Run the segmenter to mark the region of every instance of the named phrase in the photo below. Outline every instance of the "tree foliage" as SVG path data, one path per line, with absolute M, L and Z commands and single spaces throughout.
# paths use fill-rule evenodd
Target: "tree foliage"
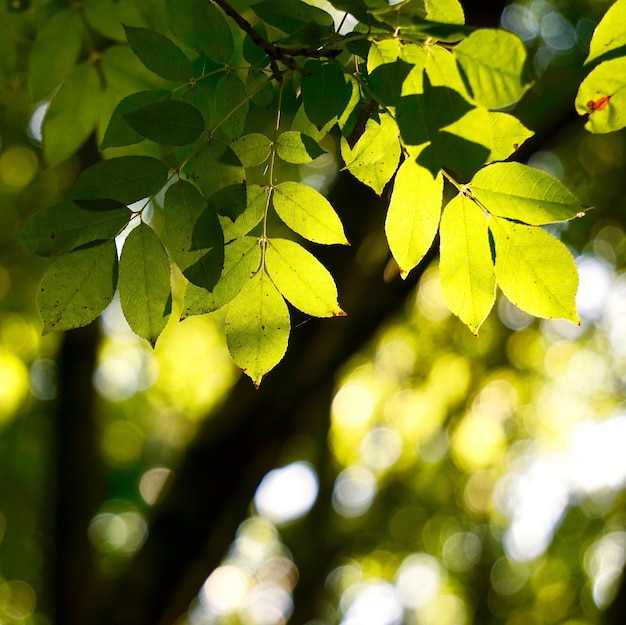
M 168 5 L 172 31 L 130 25 L 133 16 L 121 16 L 119 24 L 88 1 L 81 19 L 70 6 L 51 13 L 38 35 L 30 57 L 30 81 L 35 97 L 53 95 L 42 127 L 44 152 L 51 165 L 66 159 L 97 128 L 104 160 L 82 171 L 68 199 L 33 216 L 20 238 L 34 253 L 58 258 L 45 275 L 38 303 L 46 331 L 85 325 L 102 313 L 116 284 L 130 328 L 154 344 L 172 312 L 172 271 L 187 281 L 182 318 L 228 306 L 226 334 L 233 359 L 258 384 L 285 354 L 290 331 L 289 305 L 311 316 L 342 316 L 334 282 L 315 258 L 315 245 L 347 245 L 340 215 L 319 190 L 302 182 L 295 166 L 310 163 L 328 153 L 364 184 L 391 197 L 384 232 L 402 278 L 420 263 L 438 235 L 441 239 L 442 288 L 450 309 L 476 334 L 493 306 L 498 286 L 513 303 L 535 316 L 578 320 L 574 302 L 578 280 L 572 255 L 544 226 L 581 217 L 585 209 L 560 181 L 541 171 L 513 161 L 516 151 L 533 133 L 505 109 L 518 102 L 530 86 L 525 47 L 513 33 L 497 29 L 475 29 L 464 25 L 463 9 L 458 2 L 434 3 L 406 0 L 391 6 L 384 0 L 332 2 L 334 13 L 298 0 L 287 3 L 265 0 L 244 10 L 224 0 L 189 0 Z M 575 104 L 592 132 L 607 132 L 624 126 L 622 51 L 624 1 L 614 4 L 596 31 L 587 62 L 595 66 L 581 85 Z M 78 37 L 82 31 L 113 39 L 107 50 L 81 62 Z M 109 253 L 112 238 L 134 226 L 139 230 L 126 238 L 120 257 Z M 68 41 L 49 69 L 49 50 L 62 39 Z M 118 72 L 132 68 L 137 79 L 120 87 Z M 118 100 L 109 119 L 99 102 Z M 271 129 L 259 110 L 273 111 Z M 356 18 L 353 27 L 343 26 L 349 16 Z

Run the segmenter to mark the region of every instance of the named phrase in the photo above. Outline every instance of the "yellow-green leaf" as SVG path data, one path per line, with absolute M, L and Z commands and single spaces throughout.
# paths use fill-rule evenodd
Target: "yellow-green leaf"
M 400 268 L 401 276 L 406 277 L 409 271 L 419 263 L 430 248 L 437 232 L 441 210 L 443 187 L 443 178 L 440 172 L 434 179 L 429 171 L 417 164 L 412 158 L 408 158 L 401 165 L 396 176 L 385 224 L 385 230 L 390 249 Z
M 580 324 L 576 310 L 575 299 L 578 286 L 578 275 L 574 259 L 566 246 L 542 228 L 525 225 L 498 218 L 492 215 L 489 224 L 495 243 L 496 253 L 495 270 L 497 282 L 505 296 L 515 305 L 534 316 L 546 318 L 562 318 Z
M 246 188 L 246 206 L 243 212 L 236 216 L 234 220 L 227 216 L 218 215 L 219 220 L 224 234 L 224 240 L 228 242 L 248 234 L 261 220 L 264 216 L 268 200 L 268 189 L 257 185 L 248 185 Z
M 487 216 L 473 201 L 460 193 L 447 204 L 442 214 L 440 230 L 440 277 L 443 295 L 448 306 L 468 327 L 475 334 L 491 310 L 495 300 L 496 282 L 488 232 Z
M 266 272 L 261 270 L 256 273 L 245 285 L 239 294 L 229 305 L 225 320 L 225 333 L 228 348 L 234 361 L 252 380 L 257 388 L 264 375 L 276 366 L 286 352 L 290 330 L 290 317 L 286 303 Z
M 605 54 L 626 46 L 626 0 L 616 0 L 607 10 L 599 24 L 597 25 L 590 43 L 589 55 L 585 61 L 586 64 L 601 57 Z
M 289 181 L 278 184 L 274 189 L 273 196 L 273 204 L 277 214 L 286 225 L 305 238 L 314 242 L 324 244 L 348 244 L 340 219 L 328 200 L 316 190 L 302 183 Z
M 292 241 L 283 239 L 272 239 L 267 242 L 265 260 L 266 269 L 281 294 L 294 306 L 307 314 L 319 317 L 345 316 L 337 301 L 337 288 L 331 275 L 325 267 L 309 252 L 300 245 Z
M 269 158 L 271 151 L 271 142 L 269 138 L 262 134 L 258 133 L 250 133 L 239 138 L 231 143 L 231 148 L 238 158 L 241 163 L 244 167 L 251 167 L 262 164 Z

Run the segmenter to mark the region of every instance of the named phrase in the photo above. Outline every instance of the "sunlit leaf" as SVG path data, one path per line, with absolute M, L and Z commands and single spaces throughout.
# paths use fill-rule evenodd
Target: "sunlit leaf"
M 33 252 L 42 256 L 51 257 L 57 256 L 89 243 L 111 239 L 117 235 L 128 222 L 132 214 L 125 206 L 113 202 L 106 209 L 91 207 L 86 203 L 82 207 L 68 199 L 56 204 L 45 208 L 36 213 L 26 224 L 19 235 L 19 240 Z
M 406 277 L 409 271 L 419 263 L 430 248 L 437 232 L 441 211 L 443 187 L 443 177 L 439 173 L 434 179 L 429 171 L 418 165 L 411 157 L 402 163 L 396 175 L 385 224 L 385 231 L 390 249 L 399 267 L 402 277 Z
M 211 59 L 219 63 L 230 63 L 234 53 L 234 39 L 228 23 L 225 17 L 215 4 L 209 0 L 194 0 L 192 6 L 193 25 L 196 32 L 196 40 L 199 48 Z
M 277 153 L 279 157 L 287 162 L 297 164 L 303 164 L 312 161 L 326 152 L 321 148 L 317 142 L 307 135 L 296 131 L 286 131 L 279 135 L 276 143 Z
M 425 5 L 428 19 L 437 22 L 456 24 L 465 24 L 465 19 L 464 11 L 461 3 L 457 0 L 425 0 Z
M 273 197 L 273 204 L 277 214 L 288 227 L 307 239 L 317 243 L 328 244 L 348 244 L 340 219 L 328 200 L 316 190 L 304 184 L 291 181 L 287 181 L 277 185 L 274 190 Z
M 626 56 L 600 63 L 580 84 L 575 103 L 577 112 L 581 115 L 589 115 L 584 128 L 594 133 L 607 133 L 626 127 Z
M 28 80 L 32 98 L 35 102 L 44 98 L 68 76 L 78 61 L 83 45 L 83 27 L 78 13 L 69 8 L 65 8 L 52 15 L 39 30 L 30 55 Z
M 142 156 L 125 156 L 107 160 L 96 164 L 84 170 L 76 182 L 72 196 L 76 200 L 112 199 L 127 205 L 139 200 L 150 196 L 160 190 L 167 181 L 169 167 L 161 161 L 152 157 Z
M 531 84 L 525 77 L 526 52 L 522 41 L 514 34 L 504 30 L 480 29 L 473 32 L 454 49 L 454 53 L 470 85 L 473 97 L 479 103 L 489 108 L 500 108 L 518 101 Z
M 215 311 L 227 304 L 236 297 L 243 287 L 259 268 L 261 261 L 261 252 L 258 239 L 254 237 L 241 237 L 226 245 L 224 252 L 224 266 L 219 280 L 211 291 L 189 283 L 186 288 L 181 318 L 184 319 L 190 316 L 204 314 Z
M 147 224 L 142 223 L 131 231 L 124 243 L 119 264 L 119 279 L 118 286 L 122 311 L 132 330 L 139 336 L 148 340 L 153 347 L 167 323 L 171 309 L 170 264 L 166 253 L 158 237 Z
M 80 249 L 61 256 L 51 264 L 42 279 L 37 296 L 37 304 L 43 323 L 43 335 L 56 330 L 66 330 L 86 325 L 95 319 L 113 299 L 117 280 L 117 253 L 114 241 L 109 241 L 103 244 Z
M 443 295 L 448 306 L 468 327 L 475 335 L 495 303 L 496 283 L 486 215 L 473 201 L 460 193 L 446 205 L 442 214 L 440 230 L 440 277 Z
M 94 66 L 90 63 L 83 63 L 72 70 L 71 74 L 66 78 L 61 89 L 52 101 L 47 111 L 42 127 L 43 149 L 46 160 L 49 164 L 58 164 L 73 155 L 88 138 L 93 131 L 98 118 L 101 93 L 100 81 Z
M 489 161 L 497 161 L 504 160 L 516 151 L 527 139 L 531 137 L 534 133 L 528 129 L 514 116 L 506 113 L 498 112 L 489 112 L 491 136 L 491 152 L 489 156 Z
M 626 47 L 626 0 L 616 0 L 608 9 L 600 22 L 595 29 L 590 45 L 589 53 L 587 58 L 585 64 L 600 58 L 606 54 L 624 47 Z
M 379 124 L 373 119 L 368 120 L 364 132 L 353 148 L 349 146 L 346 139 L 342 138 L 341 145 L 341 153 L 348 169 L 356 178 L 373 189 L 376 193 L 380 195 L 398 167 L 401 152 L 398 136 L 398 127 L 392 118 L 388 115 L 382 113 Z
M 187 278 L 193 283 L 210 290 L 215 286 L 221 274 L 224 257 L 224 237 L 216 214 L 209 206 L 207 201 L 191 183 L 180 180 L 168 188 L 164 201 L 163 212 L 165 229 L 164 241 L 173 259 Z
M 201 113 L 193 106 L 184 102 L 176 100 L 165 100 L 165 101 L 150 103 L 138 109 L 124 115 L 125 119 L 132 129 L 144 137 L 160 144 L 176 146 L 193 143 L 205 131 L 204 119 Z
M 490 213 L 529 224 L 538 225 L 569 220 L 578 216 L 584 210 L 580 203 L 562 183 L 547 173 L 519 163 L 496 163 L 483 168 L 475 175 L 470 184 L 473 194 Z
M 270 139 L 264 135 L 259 133 L 252 133 L 243 136 L 236 140 L 231 144 L 231 148 L 237 156 L 244 167 L 252 167 L 264 163 L 269 157 L 271 152 Z
M 157 75 L 168 80 L 178 82 L 184 82 L 193 76 L 191 62 L 185 54 L 171 39 L 151 29 L 128 26 L 124 26 L 128 42 L 133 51 L 144 65 Z
M 494 238 L 496 253 L 495 270 L 497 282 L 507 298 L 518 307 L 534 316 L 548 318 L 563 318 L 579 324 L 575 301 L 578 284 L 578 274 L 574 260 L 567 247 L 550 234 L 541 228 L 512 222 L 492 216 L 489 223 L 489 227 Z
M 252 380 L 258 388 L 263 376 L 276 366 L 286 352 L 290 330 L 290 317 L 286 303 L 265 271 L 260 270 L 247 282 L 239 294 L 229 305 L 225 321 L 225 333 L 228 348 L 234 361 Z
M 265 262 L 266 269 L 281 294 L 294 306 L 307 314 L 319 317 L 326 317 L 343 316 L 344 314 L 337 301 L 337 288 L 331 275 L 321 263 L 309 252 L 297 243 L 284 239 L 270 239 L 267 243 L 266 249 Z
M 265 214 L 268 200 L 268 189 L 257 185 L 248 185 L 246 188 L 246 206 L 243 212 L 236 216 L 234 220 L 226 216 L 218 215 L 224 234 L 225 241 L 229 241 L 248 234 L 262 219 Z

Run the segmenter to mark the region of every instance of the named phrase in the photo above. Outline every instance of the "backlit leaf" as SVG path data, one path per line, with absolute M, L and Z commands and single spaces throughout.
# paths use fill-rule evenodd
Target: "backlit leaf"
M 196 108 L 186 102 L 175 100 L 163 100 L 165 101 L 151 103 L 124 115 L 125 119 L 132 129 L 144 137 L 160 144 L 177 146 L 190 144 L 200 137 L 205 128 L 203 115 Z
M 232 185 L 244 185 L 245 171 L 238 158 L 228 144 L 214 138 L 210 143 L 202 145 L 195 156 L 191 159 L 185 171 L 190 179 L 194 180 L 204 195 L 208 197 L 219 190 Z
M 85 326 L 98 317 L 107 305 L 112 301 L 117 281 L 117 253 L 114 241 L 109 241 L 103 244 L 80 249 L 61 256 L 51 264 L 42 279 L 37 296 L 37 306 L 43 322 L 43 335 L 56 330 L 65 330 Z
M 327 199 L 316 190 L 302 183 L 287 181 L 277 185 L 274 189 L 273 196 L 273 204 L 277 214 L 286 225 L 305 238 L 314 242 L 324 244 L 348 244 L 339 217 Z
M 581 115 L 589 115 L 585 127 L 589 131 L 595 133 L 607 133 L 626 127 L 626 57 L 619 57 L 602 63 L 591 71 L 589 75 L 580 84 L 575 103 L 577 112 Z
M 527 139 L 531 137 L 534 133 L 528 129 L 514 116 L 503 112 L 489 112 L 491 136 L 491 152 L 489 156 L 489 161 L 499 161 L 504 160 L 516 151 Z
M 43 149 L 46 160 L 49 164 L 58 164 L 73 155 L 88 138 L 93 131 L 98 118 L 101 93 L 100 81 L 93 65 L 89 63 L 83 63 L 75 68 L 65 80 L 61 89 L 52 101 L 47 111 L 42 127 Z
M 420 166 L 412 159 L 408 158 L 401 165 L 396 176 L 385 224 L 385 231 L 390 249 L 400 269 L 401 276 L 406 277 L 409 271 L 419 263 L 431 247 L 438 229 L 441 211 L 443 187 L 443 177 L 439 173 L 434 179 L 429 171 Z
M 326 152 L 319 146 L 317 142 L 307 135 L 296 131 L 286 131 L 278 136 L 276 144 L 278 156 L 287 162 L 297 164 L 303 164 L 312 161 Z
M 184 180 L 180 180 L 168 188 L 164 200 L 163 210 L 164 224 L 164 242 L 174 260 L 188 280 L 209 290 L 213 288 L 220 277 L 224 258 L 224 239 L 220 224 L 214 211 L 208 206 L 208 202 L 192 184 Z
M 626 46 L 626 0 L 616 0 L 608 9 L 595 29 L 590 45 L 589 55 L 585 61 L 585 64 L 597 59 L 610 52 L 615 51 L 622 47 Z
M 506 297 L 519 308 L 537 317 L 566 319 L 579 324 L 575 302 L 578 283 L 578 276 L 575 262 L 567 247 L 550 234 L 541 228 L 519 224 L 491 216 L 489 226 L 494 238 L 496 251 L 495 271 L 498 284 Z
M 470 199 L 460 193 L 446 205 L 442 214 L 440 230 L 440 276 L 442 291 L 447 305 L 475 335 L 495 303 L 496 282 L 488 230 L 487 215 Z
M 114 238 L 130 220 L 131 213 L 126 206 L 111 202 L 111 207 L 105 210 L 98 208 L 90 208 L 87 203 L 82 207 L 68 199 L 57 204 L 45 208 L 36 213 L 26 224 L 19 235 L 19 240 L 31 251 L 41 256 L 52 257 L 68 252 L 78 247 L 97 241 L 102 241 Z
M 170 266 L 168 257 L 158 237 L 147 224 L 142 223 L 131 231 L 124 243 L 119 264 L 119 279 L 118 286 L 122 311 L 132 330 L 139 336 L 148 340 L 153 347 L 167 323 L 171 310 Z
M 337 288 L 331 275 L 325 267 L 309 252 L 297 243 L 284 239 L 270 239 L 267 243 L 265 259 L 266 269 L 275 285 L 283 296 L 294 306 L 307 314 L 319 317 L 343 316 L 345 314 L 341 309 L 337 301 Z
M 211 291 L 189 283 L 186 288 L 181 317 L 183 319 L 193 315 L 200 315 L 215 311 L 227 304 L 236 297 L 243 287 L 259 269 L 261 261 L 261 252 L 258 239 L 254 237 L 242 237 L 227 244 L 224 250 L 224 266 L 220 279 Z
M 83 171 L 76 182 L 72 196 L 76 200 L 112 199 L 127 205 L 152 195 L 159 191 L 166 183 L 169 170 L 168 166 L 156 158 L 145 156 L 124 156 L 107 160 L 96 164 Z
M 226 216 L 218 215 L 224 234 L 225 241 L 230 241 L 248 234 L 253 228 L 259 224 L 265 214 L 268 198 L 268 189 L 257 185 L 248 185 L 246 188 L 246 206 L 243 212 L 236 216 L 234 220 Z
M 231 148 L 237 156 L 244 167 L 251 167 L 262 164 L 269 158 L 271 151 L 270 145 L 271 143 L 270 139 L 264 135 L 259 133 L 252 133 L 243 136 L 236 140 L 231 144 Z
M 491 214 L 512 219 L 533 225 L 538 225 L 569 220 L 578 216 L 584 210 L 580 203 L 562 183 L 547 173 L 519 163 L 496 163 L 483 168 L 475 175 L 470 184 L 472 193 Z
M 230 63 L 234 53 L 234 39 L 228 23 L 220 9 L 210 0 L 194 0 L 192 6 L 193 25 L 196 32 L 197 45 L 209 58 L 218 63 Z
M 469 83 L 475 101 L 491 109 L 500 108 L 518 101 L 531 84 L 525 77 L 526 50 L 523 43 L 516 35 L 504 30 L 480 29 L 473 32 L 454 49 L 454 53 Z
M 145 28 L 139 28 L 125 25 L 124 27 L 129 45 L 140 60 L 148 69 L 164 79 L 176 82 L 184 82 L 193 76 L 191 62 L 185 54 L 172 40 L 158 32 Z
M 83 27 L 78 13 L 70 9 L 66 8 L 54 14 L 43 24 L 38 33 L 30 55 L 29 64 L 29 84 L 32 98 L 35 102 L 44 98 L 68 76 L 78 61 L 83 45 Z
M 278 364 L 286 352 L 290 330 L 290 318 L 287 305 L 268 275 L 261 269 L 247 282 L 239 294 L 229 305 L 225 320 L 225 332 L 227 345 L 234 362 L 251 378 L 255 386 L 259 386 L 263 376 Z

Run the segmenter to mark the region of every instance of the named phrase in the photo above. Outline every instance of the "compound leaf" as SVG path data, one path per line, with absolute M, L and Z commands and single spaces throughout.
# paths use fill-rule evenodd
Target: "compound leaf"
M 267 273 L 261 270 L 256 272 L 252 278 L 248 280 L 238 295 L 229 305 L 225 320 L 225 332 L 227 345 L 234 362 L 251 378 L 255 386 L 259 386 L 263 376 L 278 364 L 286 352 L 290 330 L 290 317 L 286 303 Z
M 153 347 L 167 322 L 171 309 L 170 265 L 168 257 L 159 239 L 150 226 L 142 223 L 131 231 L 124 243 L 119 264 L 119 281 L 118 285 L 122 310 L 132 330 L 139 336 L 148 340 Z
M 491 215 L 489 227 L 494 239 L 496 252 L 495 271 L 497 282 L 505 296 L 515 305 L 532 315 L 545 318 L 561 318 L 580 323 L 577 315 L 575 301 L 578 284 L 578 276 L 575 262 L 567 247 L 553 236 L 541 228 L 515 223 Z
M 103 244 L 80 249 L 61 256 L 52 263 L 42 278 L 37 296 L 37 306 L 43 322 L 43 335 L 56 330 L 65 330 L 85 326 L 95 319 L 113 299 L 117 280 L 117 253 L 114 241 L 109 241 Z
M 440 278 L 443 295 L 447 305 L 475 335 L 495 303 L 496 281 L 488 231 L 487 216 L 473 201 L 460 193 L 446 205 L 442 214 L 440 230 Z
M 307 314 L 319 317 L 345 316 L 337 301 L 337 288 L 331 275 L 325 267 L 309 252 L 297 243 L 284 239 L 270 239 L 267 243 L 266 249 L 265 262 L 266 269 L 275 285 L 283 296 L 295 307 Z
M 277 185 L 274 189 L 273 196 L 273 204 L 277 214 L 286 225 L 305 238 L 314 242 L 324 244 L 348 244 L 340 219 L 328 200 L 316 190 L 302 183 L 290 181 L 286 181 Z
M 420 166 L 411 158 L 407 158 L 398 169 L 385 223 L 385 231 L 390 249 L 400 269 L 401 276 L 405 278 L 410 270 L 419 263 L 430 248 L 437 232 L 441 211 L 443 188 L 443 178 L 440 172 L 434 179 L 429 171 Z

